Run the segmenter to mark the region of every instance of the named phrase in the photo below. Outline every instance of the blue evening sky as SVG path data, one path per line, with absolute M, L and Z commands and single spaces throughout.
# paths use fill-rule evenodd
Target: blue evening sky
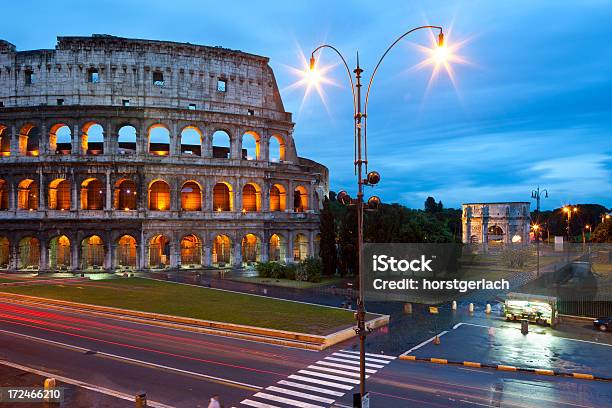
M 422 30 L 397 46 L 385 60 L 374 83 L 369 109 L 369 166 L 382 174 L 382 183 L 369 193 L 380 195 L 385 202 L 397 202 L 420 208 L 428 194 L 455 208 L 465 201 L 528 201 L 533 187 L 547 188 L 551 197 L 543 202 L 543 208 L 554 208 L 566 203 L 598 203 L 612 207 L 612 4 L 605 0 L 424 2 L 409 1 L 172 1 L 11 1 L 4 5 L 0 37 L 14 43 L 19 50 L 54 48 L 57 35 L 89 35 L 96 33 L 224 46 L 270 57 L 286 108 L 294 114 L 296 142 L 299 154 L 329 166 L 332 189 L 354 191 L 351 99 L 346 74 L 340 65 L 327 72 L 337 86 L 325 86 L 326 106 L 315 92 L 303 101 L 304 89 L 290 86 L 299 79 L 289 67 L 303 67 L 299 49 L 306 53 L 324 41 L 341 49 L 351 66 L 355 64 L 355 54 L 358 49 L 366 80 L 386 46 L 405 30 L 428 23 L 451 28 L 448 45 L 468 40 L 458 52 L 470 64 L 453 64 L 456 87 L 444 72 L 428 87 L 431 68 L 411 69 L 426 57 L 415 45 L 431 45 L 430 34 Z M 334 64 L 338 60 L 328 51 L 322 53 L 322 65 Z

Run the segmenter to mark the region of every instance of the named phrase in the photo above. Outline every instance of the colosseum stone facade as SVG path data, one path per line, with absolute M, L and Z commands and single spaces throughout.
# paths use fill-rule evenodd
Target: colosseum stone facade
M 268 58 L 222 48 L 170 42 L 119 38 L 105 35 L 86 37 L 59 37 L 55 50 L 16 51 L 16 47 L 7 41 L 0 41 L 0 270 L 103 270 L 220 267 L 238 267 L 261 260 L 294 261 L 317 255 L 319 204 L 328 191 L 328 172 L 324 166 L 296 155 L 291 114 L 285 111 Z

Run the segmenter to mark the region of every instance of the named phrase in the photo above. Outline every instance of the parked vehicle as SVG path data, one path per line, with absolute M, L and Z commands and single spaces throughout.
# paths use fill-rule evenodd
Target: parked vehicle
M 547 324 L 554 328 L 557 322 L 557 299 L 553 297 L 520 293 L 507 293 L 504 305 L 504 315 L 507 320 L 527 320 L 534 323 L 543 325 Z
M 612 325 L 612 317 L 602 317 L 593 321 L 594 327 L 594 328 L 599 330 L 602 331 L 607 331 L 609 330 L 611 325 Z

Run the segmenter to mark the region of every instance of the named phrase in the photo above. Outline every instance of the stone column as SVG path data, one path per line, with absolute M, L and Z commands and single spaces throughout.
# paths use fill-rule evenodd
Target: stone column
M 292 263 L 294 262 L 293 253 L 293 241 L 294 235 L 292 231 L 287 231 L 285 235 L 286 235 L 287 239 L 286 247 L 287 251 L 285 257 L 286 255 L 286 263 Z
M 47 194 L 47 190 L 45 180 L 45 178 L 43 174 L 42 169 L 38 168 L 39 178 L 38 182 L 39 186 L 39 190 L 38 211 L 44 211 L 48 208 L 46 206 L 46 202 L 45 198 Z
M 174 237 L 170 237 L 171 240 L 169 244 L 170 256 L 170 267 L 173 268 L 180 268 L 181 263 L 179 262 L 181 261 L 180 256 L 180 244 L 179 244 L 175 241 Z
M 109 232 L 107 235 L 107 239 L 104 244 L 105 248 L 105 254 L 104 269 L 109 270 L 114 270 L 113 260 L 114 258 L 114 247 L 111 239 L 111 235 Z
M 171 129 L 169 129 L 170 133 L 170 155 L 177 156 L 181 155 L 181 150 L 180 135 L 178 132 L 178 127 L 176 121 L 174 121 L 170 124 Z
M 213 128 L 208 126 L 200 128 L 203 132 L 201 144 L 201 157 L 212 157 L 212 140 Z
M 103 129 L 103 147 L 104 155 L 114 155 L 116 152 L 116 142 L 117 138 L 113 131 L 113 123 L 109 120 L 107 120 L 105 125 Z
M 263 240 L 261 243 L 261 258 L 260 258 L 262 262 L 267 262 L 269 259 L 269 241 L 265 239 L 266 237 L 264 233 L 263 236 Z
M 40 129 L 39 150 L 39 154 L 42 156 L 46 156 L 49 152 L 50 148 L 49 143 L 49 138 L 47 126 L 46 122 L 43 121 L 40 125 Z
M 19 180 L 13 179 L 9 179 L 11 180 L 7 180 L 8 185 L 9 203 L 9 210 L 12 211 L 16 211 L 17 209 L 17 204 L 18 184 Z
M 270 194 L 271 184 L 269 180 L 264 179 L 261 185 L 262 185 L 261 204 L 261 211 L 264 212 L 269 212 L 270 208 Z
M 212 207 L 213 194 L 212 189 L 211 181 L 210 177 L 206 177 L 202 186 L 203 187 L 203 191 L 202 193 L 203 197 L 202 208 L 203 212 L 209 212 L 213 210 Z
M 140 238 L 138 250 L 139 253 L 137 257 L 137 268 L 140 270 L 148 268 L 148 263 L 146 247 L 146 243 L 144 233 L 142 233 Z
M 80 243 L 76 237 L 75 239 L 71 240 L 70 245 L 71 243 L 71 268 L 69 268 L 73 271 L 80 269 L 80 265 L 79 261 L 80 257 L 79 255 L 80 251 Z
M 205 244 L 205 245 L 203 248 L 204 257 L 203 262 L 203 266 L 211 266 L 211 260 L 212 254 L 211 247 L 209 244 Z
M 71 181 L 70 179 L 71 187 L 71 211 L 75 211 L 79 210 L 80 206 L 80 201 L 79 186 L 77 178 L 77 176 L 72 170 Z
M 137 130 L 136 153 L 138 155 L 148 154 L 148 140 L 147 127 L 145 123 L 141 123 L 140 127 Z
M 170 206 L 170 210 L 174 212 L 181 210 L 180 191 L 181 189 L 178 180 L 172 180 L 169 182 L 171 191 L 170 192 L 170 199 L 171 201 Z
M 286 210 L 290 212 L 294 212 L 294 205 L 293 201 L 294 197 L 294 190 L 295 188 L 293 180 L 289 180 L 286 195 Z
M 240 177 L 236 177 L 235 179 L 234 177 L 233 190 L 234 194 L 233 195 L 233 210 L 237 212 L 241 211 L 243 207 L 242 198 L 242 180 Z
M 9 242 L 9 255 L 8 270 L 11 271 L 16 271 L 18 268 L 18 253 L 19 255 L 18 246 L 18 241 L 14 240 L 13 240 Z
M 314 253 L 314 247 L 315 235 L 316 237 L 315 231 L 312 230 L 308 232 L 308 241 L 309 239 L 308 246 L 308 257 L 315 257 L 319 255 Z
M 13 124 L 7 128 L 7 131 L 10 132 L 10 152 L 13 157 L 19 156 L 20 152 L 19 151 L 19 137 L 17 128 L 15 124 Z
M 270 139 L 269 130 L 265 129 L 267 130 L 263 131 L 260 140 L 260 155 L 259 160 L 267 162 L 269 162 L 269 143 Z
M 47 271 L 49 267 L 48 262 L 48 252 L 46 248 L 47 248 L 48 243 L 46 239 L 40 238 L 39 239 L 40 251 L 39 266 L 39 270 L 42 271 Z
M 106 190 L 105 205 L 105 209 L 109 211 L 112 210 L 112 198 L 111 177 L 111 172 L 110 170 L 106 170 Z
M 240 236 L 240 234 L 236 234 L 234 241 L 234 249 L 232 265 L 234 267 L 240 267 L 242 263 L 242 255 L 241 251 L 242 247 L 242 242 Z
M 81 153 L 81 131 L 80 126 L 77 122 L 73 124 L 72 136 L 72 140 L 71 151 L 72 155 L 80 155 Z
M 230 158 L 235 159 L 241 159 L 242 155 L 242 128 L 236 128 L 232 130 L 230 144 L 231 148 L 229 149 L 231 150 L 230 154 Z

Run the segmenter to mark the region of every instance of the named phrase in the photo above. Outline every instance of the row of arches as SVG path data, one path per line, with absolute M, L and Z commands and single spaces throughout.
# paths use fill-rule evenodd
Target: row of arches
M 42 248 L 39 238 L 28 236 L 20 239 L 17 245 L 15 266 L 20 270 L 41 270 L 41 250 L 47 251 L 47 269 L 52 270 L 92 269 L 125 268 L 135 269 L 143 267 L 147 269 L 164 269 L 172 266 L 172 243 L 169 237 L 163 234 L 155 235 L 147 241 L 144 250 L 145 262 L 138 262 L 142 252 L 135 237 L 128 234 L 122 236 L 109 247 L 99 235 L 94 234 L 82 239 L 76 247 L 67 235 L 59 235 L 50 239 L 46 248 Z M 317 254 L 318 250 L 312 254 L 309 253 L 309 243 L 306 235 L 299 233 L 294 236 L 292 243 L 293 252 L 287 257 L 287 241 L 281 234 L 272 234 L 266 246 L 266 252 L 262 252 L 262 242 L 257 234 L 248 233 L 241 238 L 238 257 L 236 245 L 228 235 L 220 234 L 215 236 L 210 246 L 210 251 L 208 259 L 201 239 L 195 234 L 189 234 L 182 237 L 178 243 L 176 253 L 178 266 L 185 268 L 199 268 L 205 265 L 219 267 L 242 266 L 265 260 L 283 262 L 288 261 L 300 261 Z M 9 269 L 11 257 L 10 243 L 7 237 L 0 236 L 0 269 Z M 113 251 L 112 266 L 108 264 L 108 251 Z M 73 251 L 78 251 L 78 257 L 74 257 Z M 316 235 L 315 244 L 320 239 Z
M 215 158 L 232 158 L 232 138 L 228 130 L 215 130 L 210 136 L 211 147 L 209 152 L 204 152 L 203 148 L 207 141 L 203 132 L 198 126 L 188 125 L 181 130 L 178 136 L 178 148 L 176 153 L 189 156 L 203 156 L 208 155 Z M 105 132 L 103 126 L 93 121 L 85 124 L 80 128 L 79 153 L 85 155 L 98 155 L 105 154 Z M 48 140 L 48 153 L 59 155 L 69 155 L 75 151 L 74 144 L 73 131 L 67 122 L 60 122 L 49 127 Z M 161 156 L 167 156 L 171 154 L 171 134 L 168 126 L 158 122 L 147 129 L 147 144 L 146 151 L 152 155 Z M 38 156 L 41 152 L 42 135 L 40 127 L 33 124 L 26 124 L 19 129 L 17 137 L 17 144 L 18 154 L 22 156 Z M 246 131 L 240 136 L 239 145 L 240 153 L 236 157 L 246 160 L 262 160 L 262 138 L 256 131 Z M 137 150 L 137 131 L 134 126 L 127 124 L 122 126 L 117 130 L 115 151 L 119 154 L 134 154 Z M 285 161 L 286 141 L 280 134 L 272 134 L 267 143 L 269 161 Z M 0 124 L 0 156 L 11 156 L 11 137 L 8 127 Z
M 80 210 L 103 210 L 106 206 L 107 187 L 97 178 L 93 177 L 84 180 L 79 186 Z M 122 178 L 112 186 L 112 208 L 119 210 L 138 210 L 138 186 L 132 179 Z M 58 178 L 51 181 L 47 187 L 47 209 L 64 211 L 71 209 L 73 195 L 70 180 Z M 147 189 L 147 209 L 154 211 L 167 211 L 171 209 L 172 191 L 169 183 L 160 179 L 150 182 Z M 180 185 L 180 211 L 202 211 L 205 198 L 202 185 L 198 181 L 190 180 Z M 20 181 L 17 185 L 17 202 L 16 209 L 33 211 L 38 210 L 40 201 L 40 190 L 38 182 L 28 178 Z M 217 211 L 234 211 L 234 189 L 230 182 L 217 182 L 212 189 L 212 210 Z M 257 183 L 248 182 L 241 189 L 242 204 L 241 211 L 248 212 L 257 212 L 262 210 L 262 189 Z M 287 190 L 282 184 L 273 184 L 269 190 L 269 211 L 285 211 L 287 206 Z M 302 212 L 308 210 L 308 192 L 304 186 L 296 186 L 293 192 L 292 210 L 296 212 Z M 8 210 L 10 206 L 8 182 L 0 178 L 0 210 Z

